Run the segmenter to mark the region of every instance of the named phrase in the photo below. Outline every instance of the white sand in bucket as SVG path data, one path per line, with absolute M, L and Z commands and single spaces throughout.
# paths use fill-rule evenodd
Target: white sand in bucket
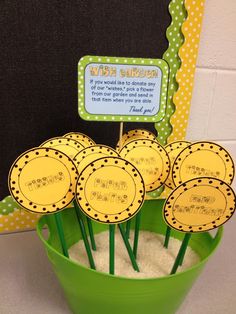
M 164 236 L 152 232 L 144 231 L 140 231 L 139 240 L 137 261 L 140 271 L 139 273 L 133 270 L 131 262 L 124 244 L 119 232 L 116 232 L 115 239 L 115 275 L 132 278 L 155 278 L 165 276 L 169 274 L 172 268 L 182 242 L 174 238 L 170 238 L 168 249 L 163 247 L 164 240 Z M 102 272 L 109 273 L 109 235 L 108 231 L 96 234 L 95 239 L 97 250 L 92 252 L 97 270 Z M 69 250 L 69 254 L 71 259 L 85 266 L 89 267 L 88 259 L 85 250 L 83 241 L 80 241 L 72 246 Z M 199 256 L 188 246 L 184 260 L 183 265 L 178 268 L 178 272 L 185 270 L 199 262 Z M 131 231 L 130 243 L 133 244 L 133 231 Z

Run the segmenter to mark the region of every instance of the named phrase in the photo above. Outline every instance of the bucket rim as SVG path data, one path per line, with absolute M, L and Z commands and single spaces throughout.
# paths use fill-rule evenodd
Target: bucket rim
M 73 265 L 81 268 L 85 271 L 94 273 L 97 275 L 104 276 L 112 280 L 125 280 L 131 282 L 131 281 L 136 282 L 151 282 L 164 280 L 176 277 L 182 276 L 198 268 L 201 268 L 214 253 L 221 241 L 223 234 L 224 229 L 222 225 L 217 229 L 217 233 L 214 237 L 208 232 L 200 232 L 203 234 L 208 234 L 215 242 L 211 252 L 204 258 L 199 262 L 188 268 L 180 272 L 176 272 L 175 274 L 171 274 L 160 277 L 152 278 L 132 278 L 121 276 L 114 275 L 89 268 L 65 256 L 60 252 L 51 246 L 48 242 L 44 237 L 41 231 L 45 225 L 47 225 L 45 220 L 47 215 L 43 215 L 38 221 L 36 226 L 36 230 L 38 235 L 40 239 L 46 247 L 47 251 L 51 251 L 59 257 L 68 263 L 72 263 Z M 48 253 L 46 253 L 51 263 L 52 261 L 50 258 Z

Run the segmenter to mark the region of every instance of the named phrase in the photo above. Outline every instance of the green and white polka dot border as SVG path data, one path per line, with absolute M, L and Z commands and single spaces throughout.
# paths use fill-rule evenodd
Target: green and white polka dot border
M 78 109 L 80 117 L 85 120 L 90 121 L 95 121 L 128 122 L 155 122 L 160 121 L 164 118 L 166 110 L 167 97 L 169 77 L 169 68 L 168 64 L 165 60 L 161 59 L 153 59 L 135 58 L 115 57 L 89 56 L 85 56 L 80 59 L 78 66 Z M 91 114 L 86 111 L 85 106 L 85 82 L 84 75 L 86 66 L 91 63 L 112 64 L 134 65 L 139 66 L 145 65 L 156 66 L 160 68 L 162 72 L 162 80 L 161 93 L 160 108 L 158 112 L 155 116 L 131 115 L 106 115 L 106 113 L 99 115 Z
M 2 214 L 3 215 L 7 215 L 14 212 L 16 210 L 22 209 L 19 206 L 11 196 L 6 196 L 0 203 L 0 218 Z
M 169 85 L 167 102 L 166 111 L 165 117 L 160 121 L 155 124 L 155 126 L 158 132 L 158 141 L 163 145 L 167 145 L 167 140 L 171 133 L 173 129 L 170 120 L 175 111 L 175 106 L 173 100 L 173 94 L 177 91 L 178 87 L 176 80 L 176 74 L 179 69 L 181 65 L 181 61 L 179 55 L 178 55 L 180 47 L 183 45 L 184 39 L 181 29 L 184 22 L 186 20 L 187 14 L 184 3 L 184 0 L 172 0 L 169 5 L 169 9 L 170 15 L 172 19 L 171 23 L 167 29 L 166 34 L 169 44 L 168 48 L 164 54 L 162 59 L 166 60 L 169 65 L 170 70 L 169 79 Z M 182 121 L 181 124 L 186 124 L 186 122 Z
M 173 94 L 177 91 L 178 87 L 176 80 L 176 74 L 179 69 L 181 65 L 181 61 L 179 55 L 178 55 L 180 47 L 181 47 L 184 41 L 184 37 L 181 29 L 184 22 L 186 20 L 187 14 L 184 3 L 184 0 L 172 0 L 169 5 L 169 11 L 172 19 L 171 23 L 167 29 L 166 34 L 169 44 L 168 48 L 164 54 L 163 59 L 167 61 L 169 65 L 170 69 L 169 80 L 169 85 L 167 103 L 165 117 L 159 122 L 155 123 L 155 127 L 158 133 L 157 139 L 162 145 L 166 145 L 168 138 L 173 130 L 170 120 L 175 111 L 175 106 L 173 100 Z M 163 197 L 163 192 L 169 189 L 163 187 L 163 188 L 153 192 L 149 192 L 148 195 L 152 198 Z M 186 121 L 182 121 L 181 124 L 184 125 L 188 122 Z

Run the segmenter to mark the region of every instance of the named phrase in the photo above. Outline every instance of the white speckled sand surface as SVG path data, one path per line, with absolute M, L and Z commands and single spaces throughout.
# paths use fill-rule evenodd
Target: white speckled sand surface
M 169 274 L 182 242 L 171 237 L 168 249 L 164 248 L 163 245 L 164 237 L 158 234 L 146 231 L 141 231 L 139 237 L 139 244 L 137 261 L 140 269 L 140 273 L 134 271 L 131 264 L 129 257 L 119 232 L 116 233 L 115 240 L 115 274 L 121 276 L 133 278 L 150 278 L 161 277 Z M 109 273 L 109 242 L 108 238 L 109 234 L 105 231 L 95 236 L 95 239 L 97 247 L 97 251 L 93 251 L 93 256 L 95 261 L 96 269 L 102 272 Z M 83 241 L 79 241 L 69 249 L 70 258 L 88 267 L 89 266 L 87 256 L 84 247 Z M 186 269 L 196 264 L 199 260 L 198 255 L 188 246 L 183 265 L 179 267 L 178 272 Z M 132 244 L 133 233 L 131 230 L 131 236 L 130 243 Z

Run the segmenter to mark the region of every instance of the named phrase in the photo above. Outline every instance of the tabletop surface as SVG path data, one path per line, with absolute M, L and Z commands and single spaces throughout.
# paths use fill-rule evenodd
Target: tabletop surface
M 67 314 L 71 313 L 64 298 L 63 292 L 53 272 L 42 244 L 37 236 L 35 231 L 28 231 L 19 233 L 0 235 L 0 250 L 1 254 L 0 261 L 0 313 L 3 314 L 55 314 Z M 234 218 L 226 224 L 223 240 L 217 251 L 208 263 L 200 277 L 193 287 L 179 310 L 176 314 L 232 314 L 236 313 L 236 300 L 235 296 L 236 290 L 236 272 L 235 268 L 236 262 L 236 233 L 234 223 Z

